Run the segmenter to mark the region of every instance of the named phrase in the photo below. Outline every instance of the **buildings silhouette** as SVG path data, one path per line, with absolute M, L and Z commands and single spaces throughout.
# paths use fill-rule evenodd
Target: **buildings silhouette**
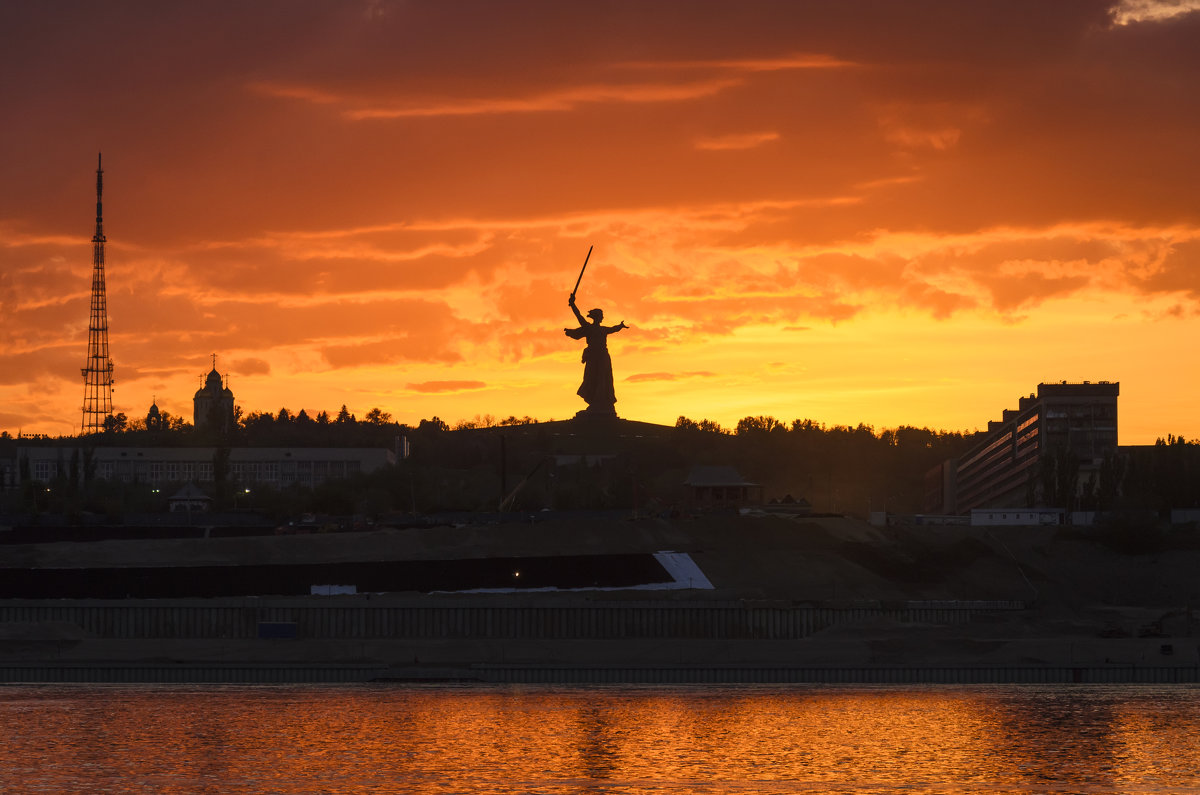
M 926 511 L 942 514 L 965 514 L 979 508 L 1026 508 L 1038 506 L 1072 509 L 1076 497 L 1087 484 L 1099 484 L 1106 461 L 1116 455 L 1119 382 L 1063 383 L 1039 384 L 1036 393 L 1020 398 L 1017 409 L 1004 411 L 1000 420 L 989 422 L 987 431 L 965 454 L 931 469 L 926 478 Z

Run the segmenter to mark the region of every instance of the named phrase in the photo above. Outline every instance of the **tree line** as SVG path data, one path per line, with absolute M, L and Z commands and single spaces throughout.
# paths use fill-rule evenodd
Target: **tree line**
M 237 426 L 227 435 L 218 439 L 170 416 L 156 428 L 147 428 L 144 421 L 120 422 L 94 441 L 112 445 L 280 446 L 385 447 L 399 452 L 396 466 L 337 486 L 327 485 L 313 498 L 279 494 L 279 506 L 341 509 L 369 513 L 494 510 L 503 504 L 508 509 L 670 507 L 685 500 L 687 474 L 697 465 L 729 465 L 747 480 L 761 486 L 764 499 L 808 499 L 815 511 L 866 516 L 869 512 L 927 513 L 926 493 L 935 467 L 966 452 L 979 439 L 975 433 L 936 430 L 905 425 L 877 430 L 868 424 L 828 426 L 811 419 L 780 420 L 769 415 L 746 416 L 729 428 L 710 420 L 680 416 L 673 426 L 650 426 L 642 436 L 581 440 L 558 425 L 528 417 L 480 415 L 451 424 L 435 416 L 412 425 L 397 423 L 388 412 L 373 407 L 360 420 L 343 405 L 339 411 L 236 412 Z M 1077 482 L 1078 465 L 1047 453 L 1038 484 L 1052 503 L 1080 510 L 1151 509 L 1163 514 L 1173 508 L 1200 508 L 1200 442 L 1170 436 L 1153 446 L 1129 449 L 1106 460 L 1096 476 L 1068 501 L 1065 484 Z M 78 445 L 78 439 L 36 441 L 38 444 Z M 256 490 L 255 503 L 271 500 L 269 490 Z M 579 454 L 608 453 L 602 460 Z

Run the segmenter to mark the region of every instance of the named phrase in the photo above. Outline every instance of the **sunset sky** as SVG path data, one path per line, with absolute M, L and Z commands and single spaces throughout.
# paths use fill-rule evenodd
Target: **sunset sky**
M 1169 433 L 1200 438 L 1200 42 L 1200 0 L 831 0 L 827 2 L 437 2 L 430 0 L 315 2 L 0 2 L 0 431 L 70 435 L 79 429 L 89 314 L 96 152 L 104 151 L 109 323 L 117 410 L 140 418 L 152 402 L 191 421 L 191 399 L 215 355 L 244 411 L 383 409 L 407 424 L 436 415 L 449 423 L 483 414 L 566 419 L 585 406 L 575 394 L 582 372 L 567 298 L 590 244 L 595 246 L 578 301 L 631 328 L 610 338 L 620 416 L 671 425 L 679 415 L 732 425 L 748 414 L 842 424 L 976 430 L 1044 381 L 1120 381 L 1120 443 L 1148 443 Z

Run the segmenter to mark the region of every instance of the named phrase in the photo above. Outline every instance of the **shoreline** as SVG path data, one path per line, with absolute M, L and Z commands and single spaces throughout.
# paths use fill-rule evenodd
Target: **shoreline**
M 0 569 L 67 577 L 87 586 L 98 572 L 131 593 L 149 576 L 207 592 L 274 587 L 258 575 L 270 566 L 297 573 L 302 583 L 340 583 L 343 564 L 396 562 L 409 573 L 369 592 L 283 596 L 202 596 L 159 598 L 0 598 L 0 681 L 235 683 L 339 682 L 750 683 L 1200 683 L 1200 594 L 1193 581 L 1200 550 L 1188 534 L 1175 539 L 1178 547 L 1138 554 L 1115 551 L 1092 537 L 1058 528 L 878 528 L 849 519 L 713 517 L 701 520 L 593 520 L 256 538 L 54 543 L 0 547 Z M 586 588 L 555 591 L 534 588 L 426 593 L 418 586 L 449 561 L 469 568 L 490 560 L 534 559 L 547 578 L 563 578 L 575 561 L 659 555 L 685 553 L 713 587 L 657 590 Z M 521 564 L 523 586 L 535 569 Z
M 0 664 L 0 687 L 17 685 L 78 684 L 389 684 L 400 685 L 436 684 L 665 685 L 782 684 L 875 685 L 1200 684 L 1200 665 L 1156 666 L 1134 664 L 1099 666 L 1025 665 L 1003 666 L 982 665 L 770 666 L 709 665 L 631 666 L 482 664 L 466 667 L 393 667 L 372 664 L 186 663 L 112 662 L 75 663 L 29 661 L 26 665 Z

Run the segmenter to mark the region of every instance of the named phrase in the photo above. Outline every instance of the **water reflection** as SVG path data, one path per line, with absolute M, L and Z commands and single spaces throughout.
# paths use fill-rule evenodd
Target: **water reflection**
M 441 687 L 40 687 L 0 687 L 0 792 L 83 792 L 457 793 L 830 792 L 1200 792 L 1200 689 L 1193 687 L 1017 687 L 837 688 L 823 687 L 665 688 Z

